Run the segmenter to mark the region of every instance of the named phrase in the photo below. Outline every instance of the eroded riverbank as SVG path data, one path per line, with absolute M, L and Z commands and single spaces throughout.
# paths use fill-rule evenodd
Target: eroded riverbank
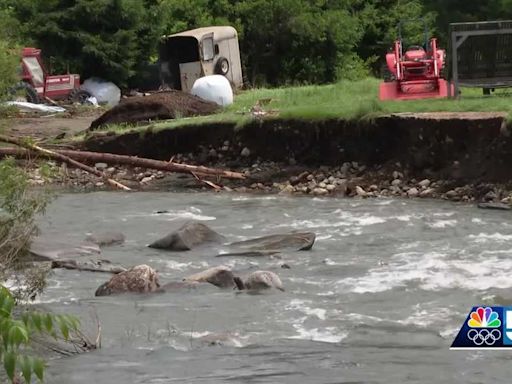
M 437 198 L 469 202 L 511 202 L 512 186 L 512 170 L 508 165 L 512 160 L 512 142 L 504 114 L 490 113 L 431 113 L 427 114 L 400 114 L 353 122 L 337 120 L 319 121 L 296 121 L 275 119 L 255 120 L 241 127 L 233 123 L 209 125 L 189 125 L 172 129 L 161 129 L 162 123 L 156 125 L 125 132 L 93 132 L 82 141 L 71 141 L 66 143 L 80 149 L 143 157 L 233 170 L 245 174 L 246 180 L 204 179 L 213 182 L 208 184 L 191 175 L 180 175 L 136 167 L 126 167 L 103 163 L 92 164 L 109 176 L 137 190 L 207 190 L 266 193 L 277 193 L 294 195 L 370 197 L 386 196 L 418 198 Z M 106 189 L 105 182 L 83 171 L 50 164 L 51 172 L 44 178 L 36 167 L 31 168 L 33 184 L 49 183 L 77 190 Z
M 430 113 L 426 114 L 402 114 L 355 122 L 335 120 L 319 121 L 256 120 L 241 127 L 231 123 L 211 125 L 189 125 L 173 129 L 140 128 L 132 132 L 96 132 L 73 144 L 82 149 L 195 164 L 234 170 L 244 173 L 247 180 L 233 182 L 228 180 L 211 180 L 225 191 L 295 194 L 322 196 L 356 196 L 365 197 L 390 196 L 440 198 L 456 201 L 489 201 L 510 203 L 512 170 L 508 165 L 512 162 L 512 143 L 504 114 L 488 113 Z M 153 190 L 208 189 L 212 188 L 191 176 L 176 175 L 139 168 L 116 167 L 110 164 L 97 165 L 109 175 L 137 189 Z M 82 172 L 57 169 L 57 176 L 54 180 L 68 186 L 90 189 L 104 188 L 104 183 Z M 35 183 L 43 183 L 42 179 L 34 175 Z

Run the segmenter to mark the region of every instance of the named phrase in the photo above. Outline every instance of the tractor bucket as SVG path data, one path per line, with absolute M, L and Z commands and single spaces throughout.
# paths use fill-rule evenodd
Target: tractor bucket
M 390 100 L 410 100 L 436 98 L 446 98 L 454 94 L 454 87 L 445 80 L 443 79 L 438 79 L 436 80 L 405 81 L 399 82 L 395 81 L 391 82 L 385 82 L 380 84 L 379 97 L 381 101 Z M 450 88 L 451 86 L 451 92 L 449 92 Z

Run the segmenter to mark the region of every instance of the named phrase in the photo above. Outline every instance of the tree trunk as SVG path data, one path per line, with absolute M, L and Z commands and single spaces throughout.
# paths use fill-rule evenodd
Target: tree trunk
M 16 145 L 27 149 L 33 152 L 40 153 L 47 157 L 65 162 L 76 167 L 84 170 L 88 172 L 96 175 L 102 178 L 109 184 L 117 188 L 127 191 L 131 191 L 131 189 L 124 185 L 112 179 L 108 178 L 105 174 L 94 168 L 90 167 L 71 158 L 63 154 L 46 149 L 39 146 L 35 144 L 15 138 L 3 135 L 0 135 L 0 141 Z
M 72 159 L 89 162 L 102 162 L 110 164 L 126 165 L 171 172 L 182 173 L 189 173 L 204 176 L 213 176 L 232 179 L 246 179 L 242 173 L 234 172 L 213 168 L 170 162 L 156 160 L 144 158 L 106 153 L 66 150 L 56 150 L 52 152 Z M 13 148 L 0 148 L 0 155 L 25 158 L 35 154 L 32 147 L 24 147 L 30 149 L 30 151 Z M 0 136 L 0 141 L 3 141 L 4 136 Z M 12 143 L 12 141 L 5 141 Z

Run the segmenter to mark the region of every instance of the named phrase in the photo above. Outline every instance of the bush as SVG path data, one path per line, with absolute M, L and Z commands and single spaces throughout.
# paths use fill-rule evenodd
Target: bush
M 57 73 L 64 73 L 68 70 L 81 75 L 85 79 L 93 76 L 103 78 L 125 87 L 130 78 L 136 75 L 137 66 L 146 62 L 157 45 L 161 30 L 160 26 L 163 19 L 158 10 L 160 1 L 154 0 L 78 0 L 71 2 L 64 0 L 8 0 L 12 7 L 14 16 L 20 21 L 23 35 L 27 41 L 33 40 L 37 47 L 42 49 L 44 56 L 52 58 L 52 70 Z
M 8 289 L 0 284 L 0 360 L 8 378 L 12 382 L 21 374 L 26 383 L 31 383 L 31 377 L 34 375 L 42 382 L 44 378 L 44 373 L 45 365 L 43 360 L 32 356 L 28 353 L 33 336 L 37 334 L 42 335 L 48 335 L 56 339 L 61 335 L 66 340 L 68 340 L 70 332 L 78 330 L 79 323 L 74 317 L 63 315 L 52 315 L 47 313 L 35 312 L 26 312 L 21 315 L 19 319 L 15 317 L 13 311 L 15 307 L 15 301 L 12 295 Z
M 29 190 L 28 174 L 22 169 L 17 167 L 13 158 L 0 161 L 0 320 L 0 362 L 9 380 L 14 383 L 21 375 L 26 383 L 30 383 L 32 375 L 43 381 L 45 364 L 42 359 L 31 356 L 31 346 L 34 336 L 40 335 L 57 339 L 61 337 L 66 341 L 70 341 L 70 333 L 78 333 L 78 320 L 70 316 L 28 311 L 16 306 L 17 301 L 32 297 L 44 288 L 46 272 L 24 261 L 32 235 L 36 232 L 35 216 L 43 212 L 48 201 L 48 194 Z M 18 287 L 13 293 L 2 284 L 8 280 Z
M 18 80 L 18 73 L 20 61 L 20 55 L 18 54 L 18 50 L 5 40 L 0 39 L 0 99 L 5 99 L 9 92 L 9 90 Z
M 35 216 L 44 211 L 49 198 L 48 193 L 29 191 L 28 177 L 24 171 L 16 166 L 14 159 L 0 160 L 0 220 L 0 282 L 13 279 L 18 287 L 15 295 L 21 299 L 35 296 L 44 289 L 45 277 L 44 269 L 31 267 L 22 261 L 27 253 L 31 238 L 36 233 Z

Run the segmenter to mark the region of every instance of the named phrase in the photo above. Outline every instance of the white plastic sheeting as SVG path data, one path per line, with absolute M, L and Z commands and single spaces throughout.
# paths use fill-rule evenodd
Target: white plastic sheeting
M 233 92 L 229 80 L 225 77 L 221 75 L 213 75 L 200 78 L 195 81 L 191 91 L 191 94 L 195 95 L 205 100 L 216 103 L 221 106 L 231 105 L 233 102 Z
M 65 112 L 67 109 L 57 106 L 50 106 L 42 104 L 36 104 L 28 102 L 15 101 L 5 102 L 5 105 L 18 107 L 21 111 L 39 112 L 50 113 L 56 113 Z
M 121 91 L 114 83 L 110 82 L 97 78 L 92 78 L 85 80 L 80 88 L 88 92 L 93 96 L 94 96 L 99 104 L 107 104 L 110 106 L 114 106 L 118 104 L 120 100 L 121 96 Z

